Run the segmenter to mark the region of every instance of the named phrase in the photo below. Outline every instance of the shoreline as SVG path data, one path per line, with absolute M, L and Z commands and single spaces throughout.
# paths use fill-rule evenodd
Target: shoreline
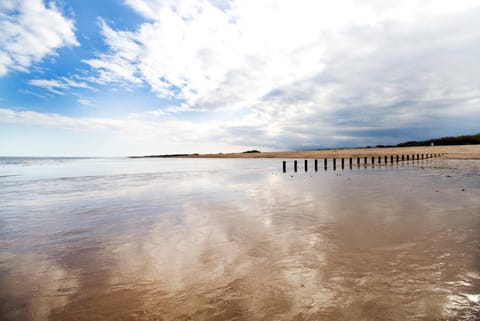
M 291 159 L 295 158 L 312 159 L 361 157 L 398 155 L 415 154 L 445 154 L 439 158 L 448 159 L 480 159 L 480 145 L 451 145 L 447 146 L 433 146 L 399 147 L 385 147 L 332 149 L 299 151 L 258 152 L 252 153 L 229 153 L 207 154 L 187 154 L 165 155 L 135 156 L 129 158 L 276 158 Z

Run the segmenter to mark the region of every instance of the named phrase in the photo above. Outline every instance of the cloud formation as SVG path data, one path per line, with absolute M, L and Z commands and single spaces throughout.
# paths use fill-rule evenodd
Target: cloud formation
M 140 142 L 151 140 L 161 153 L 234 151 L 242 148 L 268 150 L 396 144 L 408 140 L 478 132 L 480 120 L 480 65 L 477 60 L 480 49 L 480 4 L 473 0 L 409 0 L 393 3 L 375 0 L 340 0 L 333 3 L 305 0 L 231 0 L 125 0 L 123 4 L 141 17 L 139 24 L 121 24 L 122 16 L 96 17 L 101 39 L 105 43 L 95 51 L 79 51 L 77 65 L 72 66 L 64 78 L 55 73 L 34 74 L 22 90 L 40 96 L 64 95 L 64 100 L 54 109 L 59 115 L 48 113 L 48 107 L 23 106 L 33 113 L 3 109 L 3 122 L 28 123 L 46 126 L 45 118 L 63 129 L 73 123 L 74 130 L 108 128 L 111 135 L 129 133 Z M 13 30 L 31 30 L 20 17 L 26 12 L 48 11 L 64 21 L 54 28 L 45 19 L 29 21 L 33 27 L 40 20 L 46 29 L 53 28 L 49 35 L 58 42 L 50 42 L 49 51 L 25 50 L 18 55 L 11 49 L 0 51 L 0 75 L 11 69 L 27 70 L 28 66 L 61 47 L 78 45 L 72 20 L 65 18 L 54 5 L 35 0 L 31 2 L 2 1 L 2 24 L 11 23 L 17 26 L 5 34 L 14 34 Z M 148 106 L 125 106 L 128 102 L 118 101 L 117 91 L 127 90 L 133 95 L 145 95 L 146 89 L 158 97 L 158 106 L 153 96 Z M 84 107 L 76 114 L 87 113 L 91 118 L 64 117 L 71 106 L 63 105 L 70 98 L 75 107 L 96 105 L 87 111 Z M 1 34 L 1 43 L 12 43 L 28 37 L 9 38 Z M 117 108 L 116 119 L 106 114 Z M 3 108 L 19 105 L 8 102 Z M 97 112 L 107 118 L 95 117 Z
M 344 141 L 354 141 L 356 137 L 365 142 L 374 130 L 387 132 L 399 128 L 418 128 L 435 125 L 434 120 L 450 113 L 465 115 L 478 109 L 480 71 L 476 61 L 480 47 L 480 6 L 474 1 L 406 1 L 386 5 L 378 1 L 340 1 L 332 3 L 306 1 L 230 1 L 222 4 L 201 0 L 167 1 L 129 0 L 127 4 L 147 20 L 134 30 L 115 30 L 103 20 L 101 26 L 109 51 L 85 62 L 99 71 L 99 79 L 148 85 L 159 97 L 177 97 L 185 102 L 169 111 L 197 110 L 202 111 L 228 110 L 233 111 L 244 110 L 244 117 L 227 128 L 225 139 L 235 142 L 239 137 L 254 141 L 261 137 L 267 146 L 339 145 Z M 397 137 L 387 137 L 385 143 L 394 142 Z M 319 143 L 318 134 L 329 138 Z
M 18 0 L 2 0 L 0 4 L 0 51 L 0 76 L 4 76 L 11 70 L 19 70 L 28 73 L 28 69 L 33 63 L 41 61 L 46 56 L 56 54 L 56 49 L 67 46 L 80 46 L 75 36 L 75 30 L 74 21 L 66 17 L 59 11 L 54 2 L 49 2 L 46 6 L 42 0 L 30 0 L 26 1 Z

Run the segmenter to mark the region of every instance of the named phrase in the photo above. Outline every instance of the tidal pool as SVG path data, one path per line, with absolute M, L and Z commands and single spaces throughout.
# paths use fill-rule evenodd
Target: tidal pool
M 400 320 L 480 320 L 480 162 L 435 159 L 370 168 L 326 170 L 304 171 L 281 173 L 281 160 L 230 159 L 0 159 L 0 320 Z

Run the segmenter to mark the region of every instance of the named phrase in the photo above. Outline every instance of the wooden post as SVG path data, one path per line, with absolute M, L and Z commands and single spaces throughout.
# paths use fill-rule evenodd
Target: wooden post
M 386 165 L 388 161 L 388 157 L 386 156 L 384 156 L 384 162 Z
M 406 160 L 409 161 L 409 156 L 411 155 L 407 154 L 406 156 Z
M 350 156 L 349 161 L 349 166 L 351 170 L 352 168 L 353 160 Z
M 333 158 L 333 170 L 336 170 L 336 158 Z
M 375 158 L 373 155 L 371 158 L 372 166 L 375 162 Z
M 395 156 L 391 155 L 391 164 L 395 163 L 394 162 L 394 157 Z
M 327 170 L 327 159 L 324 159 L 324 169 Z
M 401 160 L 404 161 L 405 159 L 405 155 L 401 155 Z
M 286 161 L 283 161 L 283 173 L 286 173 Z
M 314 162 L 315 170 L 316 171 L 318 171 L 318 161 L 316 158 Z
M 304 161 L 305 172 L 309 171 L 308 170 L 308 161 L 306 158 Z
M 341 158 L 341 167 L 343 171 L 344 168 L 344 158 Z
M 396 161 L 398 164 L 399 160 L 399 155 L 396 155 Z
M 360 167 L 360 157 L 357 157 L 357 167 Z
M 378 163 L 381 164 L 381 156 L 378 156 Z
M 294 160 L 294 172 L 297 172 L 297 160 Z
M 366 166 L 367 162 L 367 157 L 364 157 L 364 163 Z

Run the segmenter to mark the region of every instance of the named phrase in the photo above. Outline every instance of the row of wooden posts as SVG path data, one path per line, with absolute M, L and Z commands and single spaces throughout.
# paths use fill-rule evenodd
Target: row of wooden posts
M 397 163 L 402 161 L 419 160 L 428 159 L 438 157 L 446 154 L 440 153 L 431 153 L 429 154 L 408 154 L 385 156 L 378 156 L 378 164 L 382 164 L 382 157 L 384 161 L 384 164 L 388 164 L 389 158 L 391 164 Z M 356 161 L 357 167 L 360 167 L 362 158 L 364 166 L 370 165 L 374 167 L 376 156 L 365 156 L 363 157 L 356 157 Z M 297 172 L 298 170 L 298 165 L 297 160 L 294 160 L 293 167 L 294 171 Z M 340 158 L 341 168 L 344 169 L 345 167 L 345 158 Z M 315 171 L 318 171 L 318 159 L 314 159 L 314 167 Z M 287 167 L 287 162 L 283 160 L 283 173 L 286 173 Z M 348 158 L 349 163 L 349 167 L 352 168 L 354 159 L 353 157 Z M 304 161 L 304 167 L 305 171 L 308 171 L 308 161 L 306 158 Z M 336 170 L 336 158 L 332 158 L 333 165 L 333 169 Z M 324 169 L 327 170 L 327 159 L 324 159 Z M 370 163 L 367 159 L 371 159 Z

